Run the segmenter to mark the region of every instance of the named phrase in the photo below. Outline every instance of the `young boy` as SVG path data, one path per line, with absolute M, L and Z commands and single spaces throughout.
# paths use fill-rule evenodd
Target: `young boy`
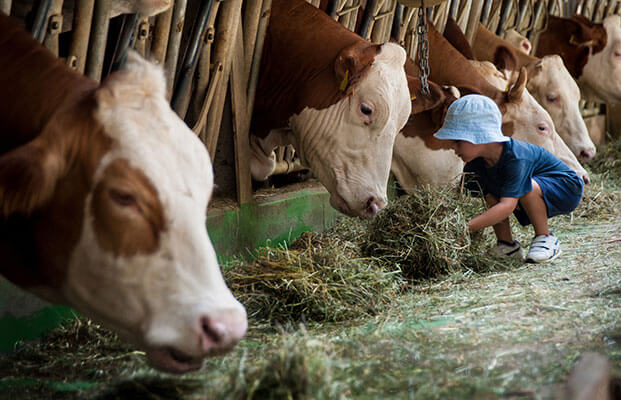
M 533 224 L 535 234 L 525 261 L 538 263 L 554 260 L 561 252 L 558 240 L 548 229 L 548 218 L 561 214 L 567 214 L 574 210 L 581 200 L 583 185 L 581 178 L 565 164 L 543 148 L 504 136 L 501 130 L 502 118 L 499 108 L 491 99 L 480 95 L 466 95 L 449 105 L 443 127 L 434 135 L 437 139 L 451 140 L 454 152 L 466 163 L 464 171 L 474 173 L 474 178 L 482 190 L 489 207 L 487 211 L 469 221 L 468 230 L 473 232 L 492 225 L 498 241 L 492 252 L 498 255 L 523 258 L 522 248 L 519 242 L 513 239 L 508 217 L 512 212 L 523 226 Z

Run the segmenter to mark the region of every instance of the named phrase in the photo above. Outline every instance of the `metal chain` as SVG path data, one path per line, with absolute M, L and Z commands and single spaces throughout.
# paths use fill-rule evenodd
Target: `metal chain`
M 424 4 L 424 0 L 421 0 L 421 5 L 418 10 L 417 36 L 418 42 L 419 73 L 419 77 L 421 81 L 421 93 L 425 95 L 429 94 L 429 88 L 427 79 L 429 75 L 428 55 L 429 43 L 427 37 L 427 32 L 428 30 L 426 18 L 426 9 Z

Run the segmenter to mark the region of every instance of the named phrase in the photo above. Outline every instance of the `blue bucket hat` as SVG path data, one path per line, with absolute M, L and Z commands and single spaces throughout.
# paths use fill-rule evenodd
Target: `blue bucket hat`
M 502 124 L 502 116 L 498 107 L 494 101 L 485 96 L 473 94 L 464 96 L 453 102 L 449 107 L 446 114 L 444 124 L 440 130 L 434 134 L 435 138 L 446 140 L 458 140 L 467 141 L 474 144 L 479 144 L 495 142 L 506 142 L 510 139 L 503 135 L 501 128 Z

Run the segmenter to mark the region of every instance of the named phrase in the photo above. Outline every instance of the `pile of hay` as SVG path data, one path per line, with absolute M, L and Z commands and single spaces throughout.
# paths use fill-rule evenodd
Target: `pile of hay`
M 473 198 L 467 195 L 461 195 L 456 189 L 438 189 L 430 187 L 423 187 L 394 201 L 374 219 L 370 223 L 362 248 L 367 256 L 380 258 L 384 263 L 389 263 L 399 267 L 406 278 L 413 279 L 430 278 L 464 269 L 479 271 L 493 270 L 508 266 L 508 260 L 498 260 L 490 255 L 489 251 L 495 242 L 494 235 L 472 234 L 467 231 L 467 222 L 473 217 L 485 211 L 484 201 L 480 198 Z
M 302 338 L 297 339 L 291 336 L 286 336 L 276 344 L 276 351 L 272 352 L 270 357 L 252 365 L 246 365 L 246 358 L 242 357 L 239 370 L 231 376 L 230 392 L 225 397 L 237 400 L 266 399 L 284 399 L 340 398 L 341 393 L 332 379 L 329 357 L 319 343 Z
M 333 234 L 342 224 L 323 234 L 307 233 L 294 242 L 290 248 L 282 246 L 278 248 L 261 248 L 257 250 L 256 258 L 249 263 L 239 259 L 232 261 L 223 267 L 224 278 L 234 294 L 246 308 L 250 318 L 261 320 L 273 320 L 282 322 L 309 320 L 327 322 L 341 321 L 366 315 L 373 315 L 384 309 L 401 289 L 402 281 L 398 270 L 381 264 L 376 259 L 360 256 L 360 251 L 356 243 Z

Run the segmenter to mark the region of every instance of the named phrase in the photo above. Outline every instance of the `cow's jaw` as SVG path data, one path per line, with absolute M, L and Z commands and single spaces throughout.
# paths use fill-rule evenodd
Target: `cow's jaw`
M 607 37 L 606 45 L 603 50 L 595 54 L 590 54 L 586 65 L 584 66 L 582 75 L 578 79 L 578 83 L 582 92 L 583 97 L 587 100 L 605 103 L 621 103 L 621 16 L 617 15 L 613 15 L 606 18 L 603 22 Z
M 329 107 L 321 110 L 306 108 L 288 120 L 293 134 L 294 146 L 303 164 L 311 168 L 330 193 L 332 206 L 347 215 L 368 218 L 377 214 L 387 203 L 386 191 L 394 142 L 397 134 L 404 126 L 411 112 L 411 102 L 404 69 L 405 53 L 401 47 L 386 43 L 364 76 L 356 85 L 350 95 Z M 373 118 L 367 121 L 361 110 L 362 103 L 373 105 Z

